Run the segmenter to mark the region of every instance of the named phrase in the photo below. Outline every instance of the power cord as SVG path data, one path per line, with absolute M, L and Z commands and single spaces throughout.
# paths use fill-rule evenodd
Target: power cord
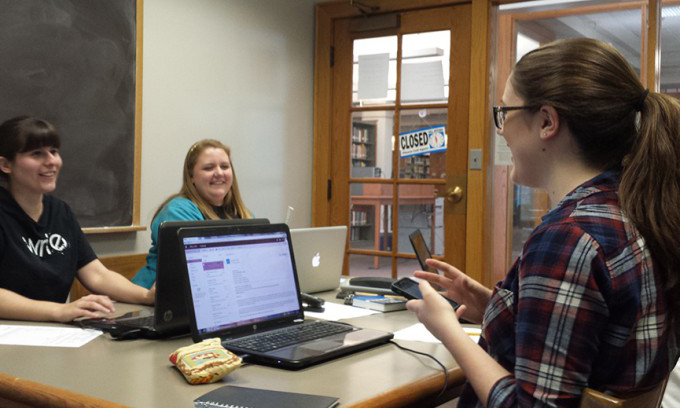
M 435 398 L 441 397 L 445 392 L 447 388 L 448 382 L 448 374 L 446 368 L 438 359 L 433 356 L 429 354 L 411 349 L 400 345 L 393 340 L 389 341 L 398 348 L 408 352 L 411 352 L 420 355 L 425 356 L 431 359 L 441 367 L 444 375 L 444 384 L 440 392 Z

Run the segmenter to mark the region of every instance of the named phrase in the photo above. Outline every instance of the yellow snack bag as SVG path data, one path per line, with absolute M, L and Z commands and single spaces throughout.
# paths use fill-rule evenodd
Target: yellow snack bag
M 242 359 L 224 348 L 221 343 L 219 338 L 205 339 L 204 341 L 180 348 L 170 354 L 169 358 L 170 362 L 176 366 L 190 384 L 200 384 L 216 382 L 242 365 Z

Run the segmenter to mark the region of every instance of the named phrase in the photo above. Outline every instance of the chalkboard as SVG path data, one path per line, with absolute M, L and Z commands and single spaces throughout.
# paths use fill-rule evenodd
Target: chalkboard
M 134 203 L 135 157 L 136 102 L 137 14 L 137 0 L 0 0 L 0 122 L 18 115 L 27 114 L 48 120 L 55 125 L 62 139 L 61 153 L 64 163 L 54 195 L 66 201 L 73 209 L 82 227 L 124 226 L 132 224 Z

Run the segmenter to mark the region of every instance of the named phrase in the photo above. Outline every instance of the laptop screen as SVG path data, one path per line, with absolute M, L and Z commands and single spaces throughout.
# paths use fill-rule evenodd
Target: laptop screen
M 296 284 L 295 273 L 286 231 L 228 234 L 183 237 L 183 241 L 196 322 L 196 327 L 199 333 L 213 332 L 217 331 L 297 314 L 300 308 Z

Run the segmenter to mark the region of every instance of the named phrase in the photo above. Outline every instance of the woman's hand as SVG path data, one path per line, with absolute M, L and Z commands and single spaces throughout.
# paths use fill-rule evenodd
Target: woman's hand
M 142 304 L 149 305 L 154 305 L 155 303 L 155 294 L 156 292 L 155 281 L 151 288 L 147 291 L 144 297 Z
M 458 318 L 464 313 L 466 309 L 465 305 L 461 305 L 456 312 L 447 301 L 435 291 L 427 281 L 421 281 L 419 285 L 420 290 L 423 295 L 423 299 L 415 300 L 409 300 L 406 305 L 408 309 L 414 312 L 420 322 L 422 322 L 433 335 L 442 341 L 458 324 Z
M 427 259 L 426 263 L 430 266 L 442 271 L 444 275 L 438 275 L 433 273 L 422 271 L 416 271 L 414 275 L 427 281 L 442 289 L 441 293 L 445 296 L 465 306 L 464 312 L 459 309 L 458 315 L 473 323 L 481 323 L 483 315 L 492 293 L 491 290 L 485 287 L 456 268 L 444 262 L 433 259 Z
M 62 304 L 57 308 L 54 320 L 61 322 L 69 322 L 79 317 L 94 318 L 101 317 L 102 315 L 115 312 L 114 304 L 108 296 L 100 295 L 87 295 L 73 302 Z

